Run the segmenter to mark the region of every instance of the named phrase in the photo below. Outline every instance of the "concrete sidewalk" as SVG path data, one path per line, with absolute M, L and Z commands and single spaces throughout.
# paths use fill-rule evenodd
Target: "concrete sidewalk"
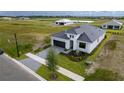
M 58 70 L 57 71 L 62 74 L 72 79 L 73 80 L 77 81 L 81 81 L 85 79 L 85 78 L 81 76 L 70 71 L 62 67 L 58 66 Z M 48 65 L 46 64 L 46 60 L 38 56 L 31 53 L 27 53 L 26 56 L 29 56 L 27 57 L 31 58 L 36 61 L 44 65 Z

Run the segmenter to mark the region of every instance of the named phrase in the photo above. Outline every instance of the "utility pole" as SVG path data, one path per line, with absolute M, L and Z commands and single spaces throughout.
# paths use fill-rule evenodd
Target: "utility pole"
M 17 37 L 15 32 L 14 35 L 16 45 L 17 55 L 19 57 L 20 57 L 19 53 L 18 42 Z

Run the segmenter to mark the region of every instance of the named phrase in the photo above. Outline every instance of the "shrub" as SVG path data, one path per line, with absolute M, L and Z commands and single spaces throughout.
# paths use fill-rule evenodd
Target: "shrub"
M 87 58 L 88 55 L 85 53 L 78 51 L 71 51 L 67 56 L 70 60 L 74 61 L 79 62 L 86 58 Z

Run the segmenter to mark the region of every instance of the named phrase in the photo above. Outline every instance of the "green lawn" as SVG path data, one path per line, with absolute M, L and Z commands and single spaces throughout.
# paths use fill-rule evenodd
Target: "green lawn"
M 90 75 L 85 77 L 85 80 L 88 81 L 113 81 L 122 80 L 122 78 L 120 78 L 120 76 L 116 73 L 108 70 L 102 69 L 97 69 L 96 72 Z
M 85 75 L 85 70 L 86 66 L 84 62 L 83 61 L 79 62 L 75 62 L 70 60 L 67 56 L 60 54 L 58 56 L 58 65 L 59 65 L 71 71 L 83 76 Z
M 36 73 L 38 74 L 47 80 L 51 81 L 50 76 L 51 73 L 46 66 L 42 65 L 37 71 Z M 73 80 L 57 72 L 58 77 L 56 81 L 71 81 Z

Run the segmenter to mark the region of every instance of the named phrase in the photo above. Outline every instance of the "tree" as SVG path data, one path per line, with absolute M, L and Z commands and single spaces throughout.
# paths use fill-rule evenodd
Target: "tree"
M 55 51 L 53 49 L 49 49 L 47 57 L 48 63 L 47 61 L 48 68 L 51 72 L 51 75 L 50 76 L 52 80 L 56 80 L 57 78 L 56 69 L 57 71 L 57 59 Z

